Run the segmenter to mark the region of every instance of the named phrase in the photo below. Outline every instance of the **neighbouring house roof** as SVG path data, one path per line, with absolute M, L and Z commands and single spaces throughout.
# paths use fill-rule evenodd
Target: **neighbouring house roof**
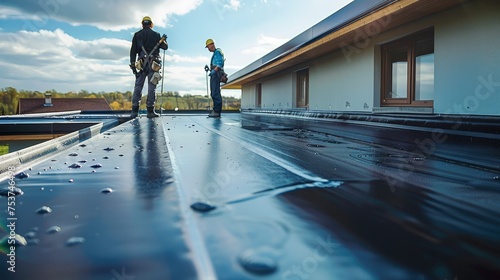
M 79 111 L 103 111 L 112 110 L 107 101 L 103 98 L 51 98 L 52 106 L 45 106 L 45 98 L 20 98 L 17 113 L 18 114 L 48 113 L 50 112 Z
M 240 89 L 243 84 L 255 82 L 264 77 L 281 72 L 293 66 L 321 56 L 344 47 L 353 47 L 360 39 L 364 42 L 371 37 L 422 17 L 442 11 L 461 4 L 469 0 L 355 0 L 346 6 L 317 24 L 308 29 L 281 46 L 235 73 L 229 77 L 229 82 L 222 87 L 226 89 Z

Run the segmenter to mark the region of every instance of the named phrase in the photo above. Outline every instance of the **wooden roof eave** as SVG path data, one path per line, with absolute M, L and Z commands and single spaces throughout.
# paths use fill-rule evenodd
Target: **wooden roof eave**
M 340 49 L 344 47 L 348 52 L 350 48 L 356 48 L 356 43 L 360 46 L 360 40 L 364 40 L 381 33 L 410 22 L 422 17 L 439 12 L 464 3 L 464 0 L 401 0 L 388 5 L 383 8 L 373 12 L 325 36 L 283 56 L 259 68 L 252 72 L 224 85 L 222 89 L 241 89 L 242 85 L 258 81 L 263 78 L 286 70 L 296 65 L 310 60 Z

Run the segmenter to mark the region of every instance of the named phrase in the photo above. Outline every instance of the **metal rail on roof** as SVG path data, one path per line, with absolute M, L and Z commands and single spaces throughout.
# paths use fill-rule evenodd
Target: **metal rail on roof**
M 51 112 L 45 113 L 22 114 L 10 115 L 6 115 L 0 116 L 0 119 L 9 119 L 28 118 L 43 118 L 48 117 L 59 116 L 72 115 L 79 114 L 82 112 L 79 110 L 75 110 L 73 111 Z

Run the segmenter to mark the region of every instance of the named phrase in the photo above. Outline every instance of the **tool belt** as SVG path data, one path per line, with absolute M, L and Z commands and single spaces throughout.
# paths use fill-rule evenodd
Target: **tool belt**
M 152 84 L 156 86 L 158 83 L 162 78 L 162 77 L 159 72 L 153 72 L 155 73 L 151 76 L 150 80 Z
M 143 58 L 138 59 L 135 63 L 135 67 L 138 71 L 142 71 L 143 67 L 142 69 L 143 63 Z
M 158 72 L 161 68 L 161 62 L 157 59 L 153 59 L 151 65 L 151 67 L 154 72 Z
M 155 72 L 158 72 L 161 68 L 161 61 L 158 57 L 156 58 L 151 58 L 151 60 L 149 64 L 151 65 L 151 69 Z M 145 61 L 146 57 L 141 57 L 143 58 L 138 59 L 135 64 L 137 70 L 141 71 L 144 70 L 143 67 L 145 65 Z
M 225 83 L 229 82 L 228 81 L 228 75 L 224 72 L 225 71 L 221 69 L 220 82 Z
M 225 83 L 227 83 L 228 79 L 228 75 L 225 73 L 224 69 L 220 68 L 219 67 L 220 71 L 219 69 L 220 82 Z M 211 70 L 215 69 L 216 65 L 212 65 L 210 66 Z
M 210 70 L 214 70 L 217 66 L 215 65 L 210 65 Z M 219 70 L 220 68 L 223 72 L 224 71 L 222 67 L 221 69 L 219 66 Z

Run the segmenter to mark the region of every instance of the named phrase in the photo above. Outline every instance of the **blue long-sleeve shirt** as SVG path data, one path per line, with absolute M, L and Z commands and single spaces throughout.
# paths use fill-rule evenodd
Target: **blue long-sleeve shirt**
M 219 48 L 217 48 L 214 52 L 211 59 L 211 67 L 212 69 L 216 66 L 222 69 L 224 68 L 224 55 L 221 49 Z

